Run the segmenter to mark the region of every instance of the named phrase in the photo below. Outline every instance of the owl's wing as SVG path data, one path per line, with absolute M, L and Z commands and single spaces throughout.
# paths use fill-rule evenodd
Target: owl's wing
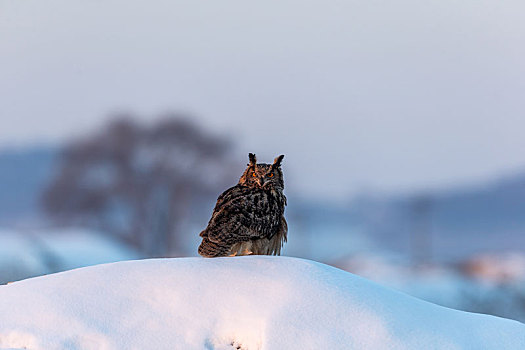
M 210 241 L 228 245 L 253 239 L 273 236 L 278 230 L 281 223 L 280 218 L 282 214 L 277 201 L 271 196 L 263 190 L 256 190 L 238 185 L 227 190 L 219 197 L 213 213 L 207 228 L 201 234 L 202 237 L 207 237 Z
M 241 196 L 244 194 L 242 190 L 241 186 L 237 185 L 228 189 L 221 194 L 218 198 L 212 214 L 212 216 L 208 224 L 208 226 L 205 230 L 201 232 L 200 236 L 203 237 L 208 236 L 207 230 L 212 225 L 216 223 L 218 216 L 220 220 L 220 218 L 224 213 L 226 208 L 228 210 L 228 203 L 231 203 L 231 201 Z
M 236 185 L 228 189 L 221 194 L 218 198 L 211 217 L 207 226 L 199 235 L 204 238 L 212 237 L 212 242 L 218 242 L 218 239 L 216 239 L 217 233 L 213 234 L 216 230 L 217 224 L 222 220 L 224 215 L 228 208 L 228 205 L 225 205 L 233 199 L 242 195 L 242 191 L 240 186 Z

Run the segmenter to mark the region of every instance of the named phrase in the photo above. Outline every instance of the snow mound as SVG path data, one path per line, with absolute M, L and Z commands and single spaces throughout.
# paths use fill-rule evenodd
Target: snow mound
M 293 258 L 258 256 L 208 259 L 198 258 L 159 259 L 121 262 L 84 268 L 22 281 L 0 287 L 0 348 L 57 349 L 288 349 L 523 349 L 525 342 L 525 325 L 518 322 L 485 315 L 462 312 L 438 306 L 383 287 L 344 271 L 311 261 Z

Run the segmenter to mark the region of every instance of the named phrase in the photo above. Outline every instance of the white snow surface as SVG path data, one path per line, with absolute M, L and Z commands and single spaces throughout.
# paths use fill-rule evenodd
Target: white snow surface
M 0 287 L 0 348 L 52 349 L 331 349 L 525 349 L 525 325 L 518 322 L 486 315 L 467 313 L 435 305 L 384 287 L 350 273 L 312 261 L 294 258 L 257 256 L 213 259 L 193 258 L 157 259 L 120 262 L 83 268 L 21 281 Z

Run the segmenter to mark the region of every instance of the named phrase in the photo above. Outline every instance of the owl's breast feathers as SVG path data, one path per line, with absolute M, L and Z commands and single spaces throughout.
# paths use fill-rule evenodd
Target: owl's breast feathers
M 276 235 L 280 236 L 279 240 L 286 240 L 287 227 L 284 217 L 284 210 L 286 203 L 286 198 L 282 191 L 252 188 L 241 185 L 237 185 L 227 190 L 219 196 L 211 218 L 206 229 L 199 234 L 205 240 L 229 250 L 234 244 L 261 239 L 271 240 Z

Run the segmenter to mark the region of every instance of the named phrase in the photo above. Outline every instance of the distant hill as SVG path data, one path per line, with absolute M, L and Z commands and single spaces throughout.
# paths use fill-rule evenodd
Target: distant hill
M 39 196 L 42 189 L 49 180 L 53 171 L 53 165 L 58 153 L 57 148 L 48 146 L 47 146 L 20 149 L 10 149 L 0 150 L 0 224 L 5 225 L 10 225 L 31 219 L 35 219 L 38 215 L 38 206 Z
M 424 194 L 400 196 L 395 198 L 363 199 L 353 204 L 354 211 L 366 228 L 367 235 L 373 236 L 378 242 L 382 242 L 394 250 L 412 255 L 425 254 L 432 260 L 458 260 L 465 256 L 484 252 L 525 251 L 525 174 L 521 173 L 473 188 L 461 188 L 445 192 L 429 192 Z

